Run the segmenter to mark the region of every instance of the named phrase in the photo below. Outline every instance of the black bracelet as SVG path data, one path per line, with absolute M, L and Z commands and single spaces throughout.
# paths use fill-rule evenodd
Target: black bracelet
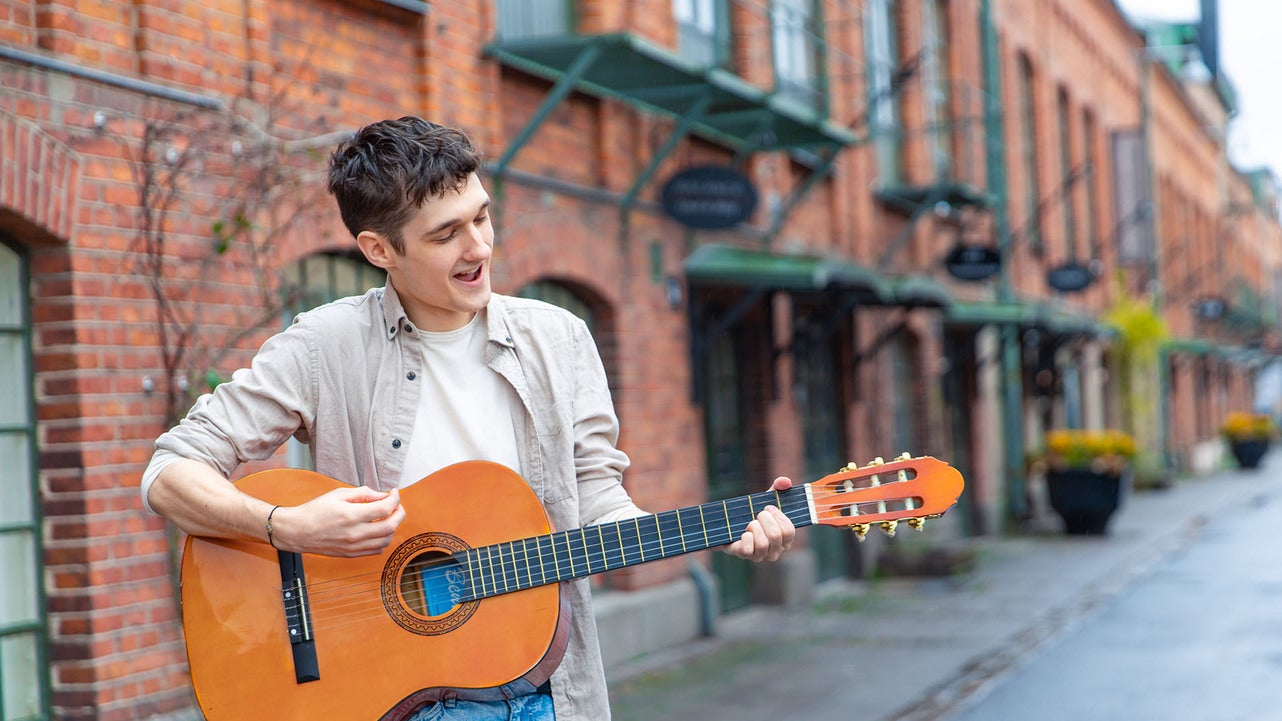
M 266 529 L 267 539 L 273 548 L 277 548 L 274 543 L 273 534 L 272 516 L 281 506 L 277 505 L 272 508 L 267 517 L 265 527 Z

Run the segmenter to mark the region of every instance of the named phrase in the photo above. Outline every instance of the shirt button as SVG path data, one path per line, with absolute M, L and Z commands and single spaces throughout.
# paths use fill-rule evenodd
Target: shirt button
M 399 449 L 402 445 L 400 440 L 395 438 L 392 442 L 392 447 L 395 449 Z
M 406 378 L 411 381 L 415 380 L 416 378 L 416 373 L 412 371 L 407 373 Z
M 394 333 L 396 330 L 396 326 L 391 326 L 389 329 L 389 333 Z
M 403 327 L 403 330 L 408 333 L 413 332 L 413 328 L 410 324 L 406 323 Z

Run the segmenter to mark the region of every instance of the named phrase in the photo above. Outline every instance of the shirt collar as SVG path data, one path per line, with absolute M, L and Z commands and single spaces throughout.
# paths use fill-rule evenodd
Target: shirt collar
M 409 320 L 389 276 L 385 284 L 382 295 L 381 303 L 384 321 L 384 332 L 389 341 L 395 339 L 400 332 L 413 332 L 414 327 Z
M 389 341 L 394 340 L 401 332 L 415 334 L 415 327 L 409 320 L 389 277 L 384 287 L 381 302 L 384 320 L 384 335 Z M 492 293 L 486 317 L 488 341 L 508 347 L 514 347 L 509 327 L 502 296 Z

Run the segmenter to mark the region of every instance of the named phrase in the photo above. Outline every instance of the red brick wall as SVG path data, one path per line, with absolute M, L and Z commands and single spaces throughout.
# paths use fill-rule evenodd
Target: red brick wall
M 136 157 L 145 119 L 195 112 L 188 105 L 32 67 L 0 61 L 0 228 L 32 248 L 35 383 L 56 713 L 66 719 L 140 719 L 190 706 L 170 561 L 177 548 L 163 521 L 142 512 L 136 485 L 165 417 L 164 393 L 143 391 L 144 377 L 165 388 L 153 300 L 138 270 Z M 140 3 L 71 0 L 43 3 L 0 0 L 0 43 L 221 100 L 254 125 L 313 148 L 289 161 L 319 171 L 333 132 L 412 112 L 465 128 L 494 160 L 534 114 L 551 85 L 500 66 L 481 52 L 495 30 L 494 4 L 481 0 L 435 3 L 426 17 L 371 0 L 170 0 Z M 785 200 L 810 171 L 783 153 L 757 154 L 745 164 L 763 199 L 748 232 L 692 233 L 661 216 L 654 204 L 662 180 L 684 164 L 730 161 L 730 150 L 688 138 L 663 162 L 625 220 L 617 204 L 675 127 L 671 119 L 639 114 L 616 102 L 572 96 L 556 108 L 511 166 L 542 181 L 493 183 L 499 231 L 494 280 L 501 293 L 542 278 L 570 283 L 600 303 L 608 318 L 604 341 L 622 428 L 621 444 L 634 460 L 625 484 L 643 506 L 659 510 L 703 501 L 706 481 L 701 411 L 693 402 L 686 306 L 669 307 L 664 284 L 698 242 L 758 243 L 772 204 Z M 1015 56 L 1026 52 L 1037 70 L 1042 193 L 1057 187 L 1060 176 L 1055 88 L 1068 88 L 1075 125 L 1086 110 L 1097 120 L 1097 196 L 1106 268 L 1112 261 L 1111 169 L 1106 159 L 1108 132 L 1138 124 L 1138 37 L 1124 26 L 1110 0 L 995 3 L 1001 39 L 1009 189 L 1023 188 Z M 886 272 L 935 273 L 954 231 L 929 219 L 910 229 L 903 247 L 891 248 L 908 219 L 872 198 L 875 160 L 869 143 L 842 152 L 833 170 L 790 215 L 770 249 L 839 255 Z M 173 271 L 203 296 L 198 311 L 215 347 L 252 319 L 259 285 L 242 244 L 209 266 L 210 211 L 239 187 L 233 150 L 225 143 L 206 157 L 208 166 L 167 220 Z M 1221 153 L 1167 79 L 1152 84 L 1156 178 L 1162 191 L 1160 229 L 1179 224 L 1174 208 L 1193 206 L 1198 248 L 1222 231 L 1216 176 Z M 750 420 L 753 484 L 804 469 L 790 355 L 790 300 L 777 297 L 772 327 L 760 329 L 759 412 Z M 886 359 L 872 342 L 904 312 L 862 310 L 848 342 L 848 456 L 859 464 L 888 453 Z M 832 121 L 860 132 L 866 99 L 862 18 L 848 3 L 826 0 Z M 629 31 L 667 49 L 677 45 L 668 0 L 582 0 L 575 17 L 581 32 Z M 976 124 L 981 77 L 977 0 L 949 2 L 951 76 L 954 114 Z M 917 374 L 921 453 L 948 449 L 939 436 L 941 349 L 934 310 L 909 316 Z M 322 192 L 313 215 L 272 244 L 272 265 L 352 244 Z M 768 24 L 756 5 L 737 3 L 736 71 L 764 89 L 773 84 Z M 1060 208 L 1046 216 L 1047 252 L 1040 256 L 1016 246 L 1011 275 L 1020 294 L 1045 298 L 1044 271 L 1062 258 Z M 1180 370 L 1173 410 L 1217 413 L 1246 401 L 1245 376 L 1227 378 L 1223 400 L 1194 400 L 1187 372 Z M 979 187 L 984 179 L 981 135 L 957 134 L 958 177 Z M 661 583 L 685 574 L 682 562 L 637 567 L 616 579 L 623 589 Z M 909 182 L 933 181 L 924 137 L 915 131 L 905 147 Z M 267 328 L 239 339 L 217 365 L 223 374 L 246 362 Z M 920 130 L 925 94 L 918 78 L 904 89 L 904 125 Z M 1107 306 L 1113 287 L 1105 281 L 1069 301 L 1097 311 Z M 920 28 L 909 22 L 900 36 L 900 57 L 911 56 L 922 43 Z M 950 284 L 958 298 L 990 299 L 989 286 Z M 1208 433 L 1181 419 L 1172 425 L 1180 443 Z M 984 467 L 975 487 L 1001 491 L 994 469 Z M 1253 251 L 1230 239 L 1227 252 L 1246 267 Z M 1022 194 L 1012 192 L 1012 219 L 1020 226 Z M 1085 143 L 1074 132 L 1073 158 L 1085 158 Z M 586 192 L 562 193 L 550 181 L 575 185 Z

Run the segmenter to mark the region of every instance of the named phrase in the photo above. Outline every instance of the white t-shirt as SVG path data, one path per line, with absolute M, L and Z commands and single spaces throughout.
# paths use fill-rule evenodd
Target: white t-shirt
M 424 385 L 399 485 L 405 487 L 448 465 L 465 460 L 486 460 L 499 463 L 521 473 L 517 441 L 513 420 L 514 414 L 522 406 L 519 396 L 507 381 L 484 364 L 484 350 L 488 341 L 483 309 L 463 328 L 446 332 L 430 332 L 419 330 L 424 364 L 418 378 Z

